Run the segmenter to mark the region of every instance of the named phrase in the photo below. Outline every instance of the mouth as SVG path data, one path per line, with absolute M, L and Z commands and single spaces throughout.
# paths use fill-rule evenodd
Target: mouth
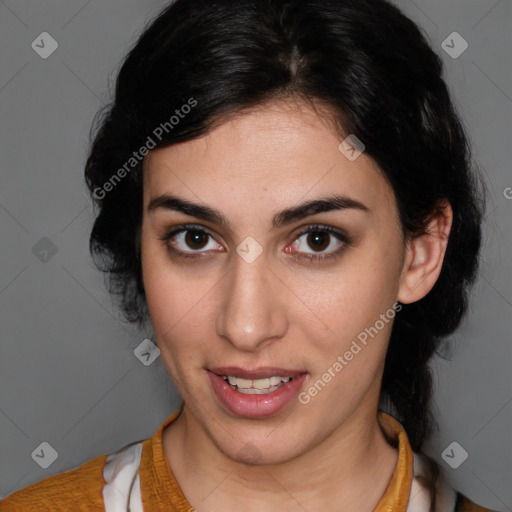
M 303 370 L 290 370 L 272 367 L 262 367 L 251 370 L 235 367 L 219 367 L 208 370 L 214 392 L 222 406 L 234 415 L 249 418 L 260 418 L 275 414 L 282 410 L 300 390 L 307 377 L 308 373 Z
M 228 382 L 233 389 L 241 393 L 248 394 L 267 394 L 274 391 L 294 378 L 288 377 L 272 376 L 268 378 L 250 380 L 246 379 L 240 379 L 233 376 L 226 376 L 222 375 L 223 379 Z

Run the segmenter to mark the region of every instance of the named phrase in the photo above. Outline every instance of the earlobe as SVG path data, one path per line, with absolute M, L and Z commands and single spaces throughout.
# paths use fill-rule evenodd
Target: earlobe
M 399 292 L 396 300 L 404 304 L 416 302 L 426 296 L 434 286 L 441 272 L 453 219 L 453 212 L 450 204 L 447 200 L 443 200 L 428 224 L 427 233 L 408 241 L 406 249 L 406 253 L 400 279 Z

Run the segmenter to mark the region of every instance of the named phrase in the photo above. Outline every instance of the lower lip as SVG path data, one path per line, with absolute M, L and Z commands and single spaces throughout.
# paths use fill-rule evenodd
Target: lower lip
M 209 376 L 215 393 L 222 405 L 231 413 L 238 416 L 248 418 L 263 418 L 280 412 L 298 393 L 306 379 L 307 374 L 302 374 L 295 377 L 272 392 L 264 395 L 258 394 L 243 394 L 235 390 L 220 376 L 208 371 Z

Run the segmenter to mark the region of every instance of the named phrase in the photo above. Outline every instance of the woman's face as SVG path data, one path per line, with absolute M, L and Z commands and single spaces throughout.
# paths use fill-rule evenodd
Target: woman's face
M 141 239 L 144 283 L 152 322 L 163 362 L 186 403 L 187 419 L 231 459 L 274 463 L 286 461 L 308 450 L 345 426 L 374 417 L 378 403 L 383 363 L 395 312 L 393 306 L 399 293 L 405 252 L 393 191 L 365 153 L 354 160 L 339 150 L 341 140 L 310 108 L 281 103 L 235 117 L 199 139 L 152 151 L 144 163 L 144 207 Z M 181 209 L 179 200 L 195 206 Z

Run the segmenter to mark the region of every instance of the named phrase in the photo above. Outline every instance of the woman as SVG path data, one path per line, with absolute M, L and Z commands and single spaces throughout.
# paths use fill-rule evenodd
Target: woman
M 483 203 L 465 135 L 441 75 L 442 65 L 414 23 L 385 0 L 238 0 L 177 0 L 167 7 L 144 32 L 119 71 L 114 102 L 103 116 L 87 162 L 85 178 L 98 210 L 91 236 L 91 249 L 99 267 L 110 273 L 110 291 L 119 295 L 126 318 L 143 326 L 150 320 L 162 360 L 184 401 L 165 421 L 151 439 L 139 441 L 12 494 L 2 502 L 2 510 L 200 511 L 243 510 L 472 511 L 486 511 L 450 487 L 434 461 L 421 452 L 435 425 L 430 409 L 432 384 L 428 363 L 443 339 L 457 328 L 467 308 L 467 293 L 477 274 Z

